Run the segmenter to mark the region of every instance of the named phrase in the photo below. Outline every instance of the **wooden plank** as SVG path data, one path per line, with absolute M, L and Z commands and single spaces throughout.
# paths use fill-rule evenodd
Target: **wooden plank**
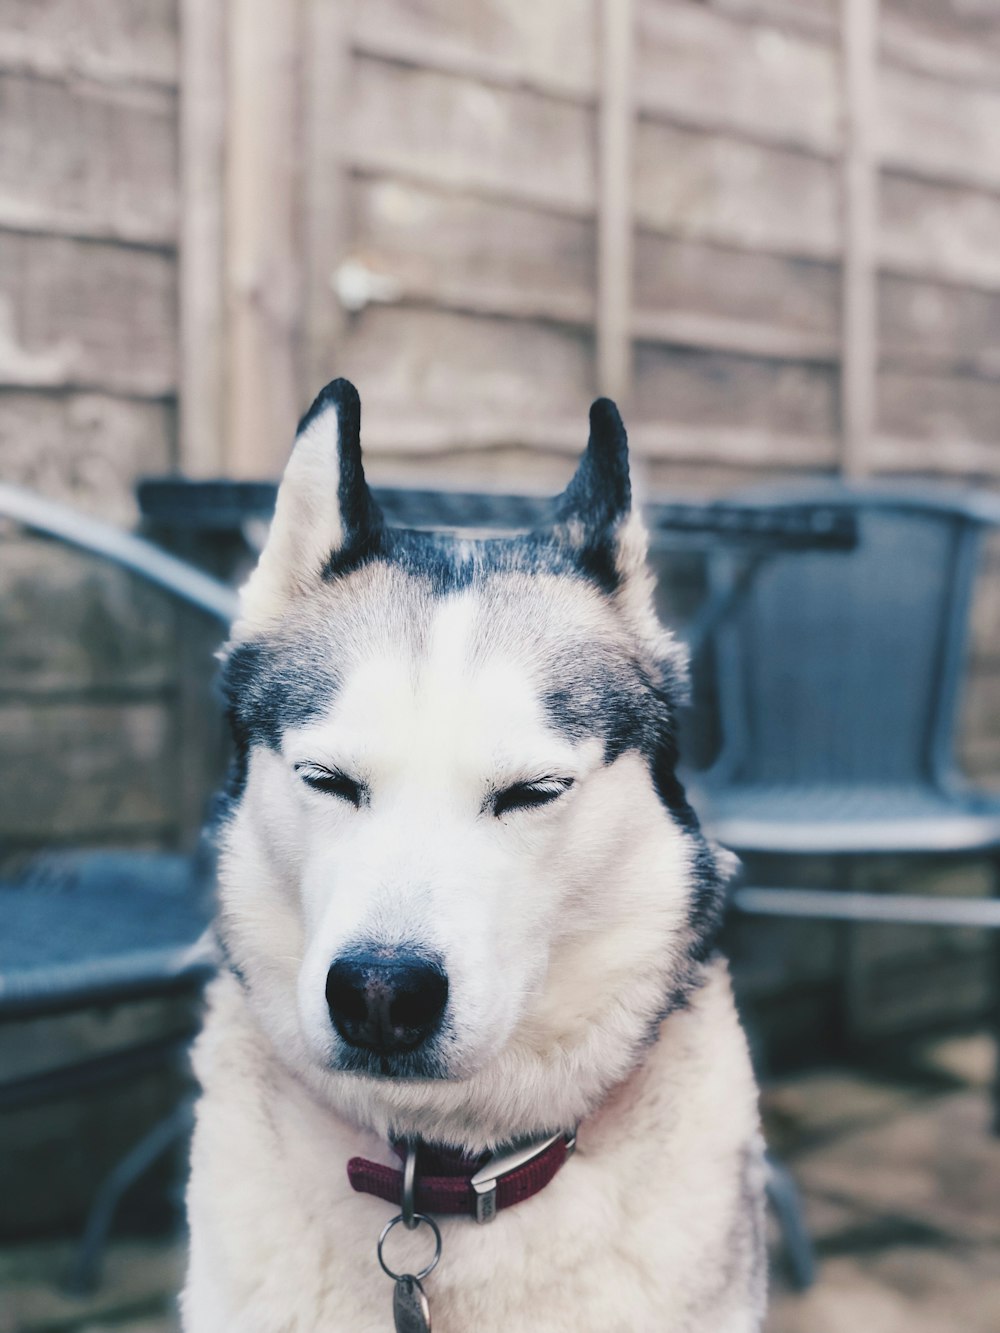
M 838 0 L 707 0 L 710 7 L 722 13 L 730 14 L 755 24 L 762 23 L 779 25 L 794 31 L 804 31 L 812 35 L 821 36 L 834 40 L 838 32 Z
M 94 393 L 52 393 L 0 389 L 0 468 L 5 482 L 21 485 L 116 524 L 130 526 L 138 519 L 133 489 L 137 477 L 160 474 L 171 468 L 175 413 L 169 403 L 136 401 Z
M 878 417 L 880 433 L 893 437 L 932 442 L 943 453 L 954 451 L 952 456 L 942 460 L 942 465 L 959 471 L 962 451 L 971 446 L 996 453 L 1000 463 L 1000 382 L 971 376 L 947 375 L 926 370 L 911 372 L 900 369 L 884 369 L 878 377 Z
M 468 415 L 460 422 L 444 422 L 436 418 L 392 418 L 378 413 L 369 414 L 365 441 L 374 476 L 391 477 L 398 465 L 419 485 L 420 467 L 431 467 L 431 458 L 451 468 L 460 460 L 464 469 L 483 469 L 477 458 L 489 458 L 486 470 L 494 477 L 493 489 L 511 487 L 510 472 L 505 476 L 500 462 L 525 450 L 577 459 L 582 451 L 586 431 L 579 415 L 526 420 L 513 414 Z M 633 420 L 629 422 L 630 448 L 634 459 L 671 465 L 776 470 L 811 470 L 832 467 L 837 454 L 835 437 L 776 432 L 771 428 Z M 453 490 L 458 482 L 445 480 Z
M 883 0 L 881 35 L 882 54 L 886 62 L 968 87 L 972 83 L 995 88 L 1000 85 L 1000 28 L 995 11 L 991 12 L 988 0 L 983 8 L 946 0 Z
M 596 58 L 597 0 L 562 0 L 557 4 L 512 4 L 507 0 L 480 0 L 474 5 L 456 5 L 450 0 L 366 0 L 355 9 L 354 45 L 361 52 L 428 68 L 463 72 L 469 76 L 566 97 L 594 97 L 597 81 Z
M 366 440 L 370 443 L 384 423 L 387 428 L 416 419 L 440 423 L 440 427 L 462 432 L 474 416 L 527 422 L 563 414 L 584 423 L 593 392 L 592 339 L 580 331 L 426 310 L 371 307 L 358 316 L 343 350 L 341 371 L 360 387 L 364 407 Z
M 297 215 L 300 111 L 297 92 L 300 50 L 297 7 L 280 0 L 231 0 L 226 173 L 226 264 L 228 351 L 225 459 L 229 474 L 246 477 L 275 476 L 287 456 L 293 425 L 303 404 L 299 386 L 300 244 Z
M 635 112 L 632 99 L 635 33 L 635 11 L 633 0 L 601 0 L 600 95 L 598 121 L 597 298 L 596 321 L 596 383 L 599 392 L 627 404 L 632 388 L 631 301 L 633 281 L 633 129 Z
M 844 147 L 842 163 L 844 211 L 841 417 L 843 444 L 841 467 L 847 478 L 862 478 L 870 468 L 867 456 L 873 427 L 877 362 L 875 287 L 875 255 L 877 228 L 876 201 L 878 162 L 875 134 L 877 89 L 876 82 L 878 0 L 842 0 L 842 44 L 845 93 Z
M 636 377 L 634 427 L 641 421 L 687 425 L 706 433 L 717 428 L 757 432 L 765 442 L 769 431 L 779 435 L 800 435 L 805 439 L 835 439 L 837 422 L 837 376 L 830 366 L 778 362 L 718 353 L 665 349 L 641 343 L 636 352 Z
M 568 215 L 593 214 L 596 198 L 596 167 L 594 113 L 586 107 L 555 101 L 533 92 L 486 86 L 473 81 L 359 57 L 355 64 L 354 98 L 347 151 L 351 162 L 360 169 L 509 200 L 529 202 Z
M 884 273 L 878 283 L 879 339 L 882 364 L 912 369 L 949 370 L 954 373 L 992 378 L 1000 377 L 1000 293 L 984 291 Z
M 759 327 L 770 326 L 779 334 L 802 338 L 803 346 L 832 347 L 839 337 L 839 272 L 835 264 L 804 261 L 673 239 L 642 230 L 636 236 L 635 303 L 637 318 L 670 312 L 694 316 L 709 316 Z
M 152 397 L 172 394 L 176 387 L 176 265 L 171 255 L 90 242 L 0 232 L 0 387 L 88 388 Z
M 23 538 L 0 541 L 0 698 L 14 694 L 41 696 L 63 693 L 162 692 L 170 685 L 174 606 L 167 597 L 104 561 L 86 556 L 52 542 Z
M 806 36 L 786 26 L 749 29 L 745 21 L 709 7 L 680 0 L 641 0 L 635 99 L 645 115 L 657 115 L 694 128 L 724 131 L 809 150 L 830 157 L 837 153 L 842 96 L 835 51 L 829 43 Z
M 103 0 L 98 4 L 80 4 L 78 0 L 0 0 L 0 68 L 57 77 L 80 76 L 110 82 L 146 82 L 176 86 L 178 79 L 178 25 L 177 0 Z
M 872 446 L 872 468 L 874 472 L 912 478 L 975 478 L 1000 479 L 1000 452 L 995 441 L 990 439 L 980 440 L 950 435 L 944 442 L 935 438 L 892 435 L 881 431 L 875 435 Z
M 142 244 L 173 246 L 176 234 L 177 194 L 176 98 L 170 90 L 112 87 L 91 83 L 68 84 L 13 74 L 0 74 L 0 226 L 115 239 Z
M 89 838 L 117 832 L 161 830 L 173 821 L 173 795 L 170 712 L 165 704 L 8 703 L 0 706 L 0 733 L 4 738 L 4 762 L 0 770 L 0 838 L 14 840 L 43 839 L 48 843 L 84 836 Z
M 355 241 L 347 261 L 364 269 L 396 293 L 398 299 L 441 304 L 450 308 L 591 324 L 594 317 L 595 226 L 592 221 L 536 212 L 523 206 L 430 189 L 399 180 L 356 178 L 351 183 L 349 229 Z
M 879 79 L 877 120 L 878 154 L 888 168 L 925 175 L 928 179 L 994 189 L 1000 187 L 1000 143 L 995 129 L 1000 121 L 1000 49 L 994 57 L 999 77 L 996 90 L 963 86 L 903 70 L 886 68 Z
M 343 126 L 351 114 L 349 33 L 359 7 L 350 0 L 332 6 L 327 0 L 305 0 L 304 187 L 304 235 L 303 288 L 305 307 L 302 367 L 304 397 L 309 397 L 336 373 L 340 340 L 344 332 L 344 310 L 335 292 L 335 276 L 348 248 L 350 237 L 349 175 L 343 163 Z
M 225 437 L 224 404 L 225 345 L 224 228 L 224 166 L 226 123 L 225 56 L 225 0 L 180 0 L 183 74 L 183 92 L 180 103 L 180 145 L 181 191 L 179 268 L 180 368 L 179 457 L 182 469 L 192 477 L 219 475 L 223 470 Z
M 916 180 L 884 171 L 881 179 L 879 257 L 880 267 L 889 272 L 916 275 L 1000 291 L 1000 249 L 995 241 L 1000 232 L 1000 199 L 996 195 Z
M 839 207 L 836 169 L 832 163 L 795 152 L 657 123 L 640 122 L 637 133 L 636 206 L 638 221 L 644 228 L 680 238 L 824 260 L 837 258 L 840 246 Z

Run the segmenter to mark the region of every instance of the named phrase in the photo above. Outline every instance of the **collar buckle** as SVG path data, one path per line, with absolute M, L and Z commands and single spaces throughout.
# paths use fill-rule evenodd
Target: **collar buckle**
M 505 1151 L 493 1154 L 473 1176 L 470 1181 L 475 1203 L 475 1216 L 477 1224 L 485 1224 L 494 1220 L 497 1210 L 497 1183 L 500 1178 L 527 1165 L 543 1154 L 561 1139 L 565 1140 L 567 1157 L 574 1151 L 576 1140 L 576 1133 L 565 1134 L 560 1132 L 541 1139 L 518 1144 Z

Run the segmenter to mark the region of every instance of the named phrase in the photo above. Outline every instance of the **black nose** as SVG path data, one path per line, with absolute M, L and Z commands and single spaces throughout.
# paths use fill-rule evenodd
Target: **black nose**
M 337 960 L 327 975 L 326 996 L 332 1021 L 339 1035 L 351 1045 L 382 1054 L 391 1054 L 412 1050 L 422 1043 L 438 1026 L 448 998 L 448 978 L 438 964 L 408 953 L 372 952 L 349 954 Z

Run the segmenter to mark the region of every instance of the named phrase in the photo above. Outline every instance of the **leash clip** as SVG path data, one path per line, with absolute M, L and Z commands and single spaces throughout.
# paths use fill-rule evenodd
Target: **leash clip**
M 485 1224 L 494 1220 L 497 1210 L 497 1186 L 499 1178 L 530 1163 L 545 1152 L 560 1139 L 565 1139 L 567 1157 L 574 1151 L 576 1135 L 559 1132 L 542 1139 L 516 1146 L 510 1150 L 492 1155 L 472 1177 L 470 1183 L 475 1199 L 475 1216 L 477 1224 Z

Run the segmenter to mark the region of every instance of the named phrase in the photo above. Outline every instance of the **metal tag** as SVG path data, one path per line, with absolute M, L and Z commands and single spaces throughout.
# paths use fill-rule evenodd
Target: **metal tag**
M 429 1305 L 421 1284 L 417 1278 L 411 1275 L 405 1274 L 396 1279 L 393 1301 L 393 1311 L 396 1333 L 431 1333 L 431 1321 Z

